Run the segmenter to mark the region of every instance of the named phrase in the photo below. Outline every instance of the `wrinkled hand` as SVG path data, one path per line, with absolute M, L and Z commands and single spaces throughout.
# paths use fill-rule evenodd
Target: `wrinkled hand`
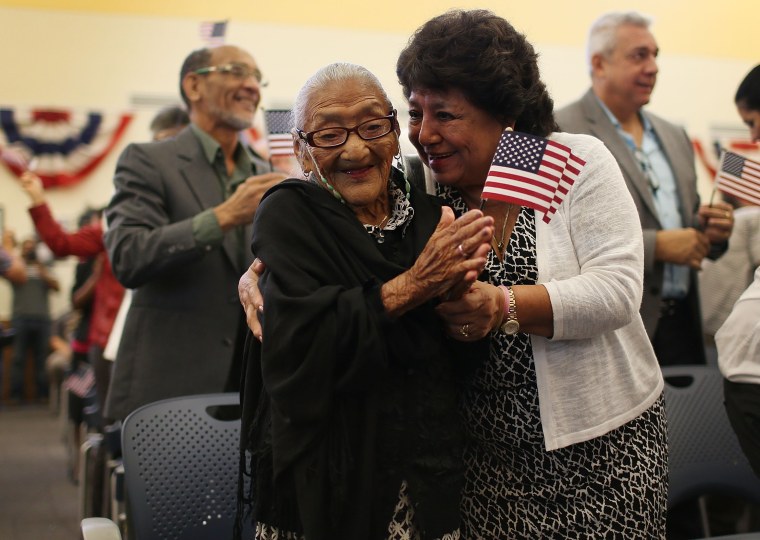
M 409 271 L 411 277 L 430 298 L 448 294 L 452 291 L 466 291 L 484 268 L 493 233 L 493 219 L 489 216 L 484 216 L 480 210 L 471 210 L 458 219 L 454 220 L 453 210 L 444 206 L 439 224 L 415 263 Z
M 699 208 L 698 215 L 702 228 L 710 243 L 715 244 L 720 244 L 726 242 L 729 238 L 733 229 L 734 221 L 733 208 L 728 204 L 724 202 L 716 202 L 712 206 L 704 205 Z
M 476 281 L 460 298 L 443 302 L 436 307 L 436 311 L 443 320 L 448 335 L 460 341 L 476 341 L 486 336 L 501 320 L 504 309 L 504 294 L 498 287 L 484 282 Z M 463 332 L 466 324 L 467 331 Z
M 41 179 L 34 173 L 27 170 L 21 176 L 19 181 L 22 188 L 29 196 L 33 206 L 37 206 L 45 202 L 44 188 Z
M 238 284 L 238 291 L 241 304 L 245 310 L 246 316 L 247 324 L 252 333 L 259 341 L 263 341 L 263 331 L 258 317 L 258 313 L 263 311 L 263 298 L 258 287 L 258 280 L 265 268 L 264 264 L 257 257 L 249 268 L 241 277 Z
M 225 231 L 237 226 L 247 224 L 251 222 L 263 196 L 267 190 L 288 177 L 282 173 L 268 173 L 263 175 L 251 176 L 241 183 L 230 197 L 214 209 L 217 218 L 221 228 Z
M 661 230 L 657 232 L 656 237 L 655 258 L 662 261 L 682 265 L 687 265 L 694 269 L 700 269 L 702 261 L 709 251 L 710 243 L 706 234 L 693 228 Z

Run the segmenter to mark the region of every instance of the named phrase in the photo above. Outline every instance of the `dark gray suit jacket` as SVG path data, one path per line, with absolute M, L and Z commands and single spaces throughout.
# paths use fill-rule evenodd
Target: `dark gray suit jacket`
M 640 312 L 648 334 L 653 338 L 659 316 L 664 264 L 654 260 L 656 232 L 662 229 L 647 179 L 629 148 L 614 126 L 590 89 L 581 99 L 557 111 L 554 116 L 562 131 L 589 134 L 601 139 L 617 160 L 638 210 L 643 232 L 645 255 L 645 272 L 643 298 Z M 684 227 L 690 227 L 698 223 L 696 215 L 700 202 L 698 192 L 693 150 L 690 139 L 684 130 L 651 113 L 642 113 L 649 119 L 658 137 L 675 177 L 680 201 L 680 211 Z M 701 321 L 698 298 L 696 272 L 691 272 L 691 288 L 688 297 L 693 317 L 694 331 L 701 337 Z M 724 245 L 712 255 L 721 253 L 726 249 Z
M 249 247 L 252 224 L 245 227 L 242 259 L 238 237 L 234 230 L 226 233 L 221 247 L 198 246 L 193 237 L 192 220 L 195 215 L 224 201 L 217 177 L 202 150 L 201 143 L 189 127 L 175 138 L 161 142 L 129 145 L 120 156 L 115 175 L 115 192 L 106 213 L 109 225 L 105 240 L 115 276 L 127 287 L 135 289 L 117 355 L 105 413 L 108 418 L 121 419 L 141 405 L 164 398 L 190 394 L 220 392 L 225 389 L 240 333 L 246 329 L 236 287 L 239 277 L 252 260 Z M 269 165 L 257 159 L 254 174 L 270 172 Z

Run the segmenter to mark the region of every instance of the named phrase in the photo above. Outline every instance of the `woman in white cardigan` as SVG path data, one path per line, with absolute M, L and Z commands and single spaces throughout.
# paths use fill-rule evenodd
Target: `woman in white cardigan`
M 465 341 L 486 338 L 490 360 L 476 368 L 465 393 L 464 410 L 471 441 L 465 455 L 467 470 L 462 506 L 464 538 L 664 538 L 667 483 L 667 451 L 661 373 L 638 311 L 643 288 L 643 240 L 637 212 L 616 162 L 601 142 L 589 136 L 556 133 L 551 100 L 539 76 L 534 49 L 507 21 L 485 10 L 447 12 L 418 28 L 397 62 L 397 74 L 409 103 L 409 137 L 437 184 L 437 192 L 458 214 L 480 206 L 483 187 L 500 137 L 505 128 L 548 138 L 569 147 L 586 164 L 548 224 L 543 221 L 543 214 L 526 207 L 487 200 L 483 211 L 495 219 L 494 243 L 483 279 L 460 299 L 442 303 L 438 307 L 452 338 Z
M 488 200 L 483 209 L 495 222 L 494 243 L 482 278 L 458 300 L 443 301 L 437 309 L 445 321 L 452 341 L 480 341 L 490 352 L 486 363 L 473 365 L 462 405 L 470 438 L 466 454 L 466 483 L 462 501 L 462 538 L 665 538 L 667 483 L 667 447 L 661 373 L 638 311 L 643 287 L 643 240 L 637 212 L 616 162 L 600 141 L 589 136 L 556 133 L 551 100 L 539 76 L 534 49 L 507 21 L 485 10 L 448 12 L 420 26 L 397 61 L 397 74 L 409 103 L 409 137 L 434 180 L 436 192 L 459 214 L 481 205 L 481 193 L 499 140 L 506 127 L 566 144 L 586 163 L 548 225 L 534 209 Z M 241 277 L 240 292 L 254 334 L 261 337 L 255 314 L 260 305 L 253 270 Z

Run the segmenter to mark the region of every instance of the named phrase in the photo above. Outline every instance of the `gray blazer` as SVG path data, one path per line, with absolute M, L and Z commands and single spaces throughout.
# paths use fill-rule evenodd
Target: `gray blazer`
M 590 134 L 603 141 L 616 159 L 622 171 L 628 188 L 635 202 L 642 226 L 645 252 L 645 269 L 643 298 L 640 312 L 649 336 L 653 338 L 659 316 L 663 277 L 663 264 L 654 260 L 656 232 L 662 229 L 647 179 L 627 145 L 621 138 L 591 89 L 579 100 L 555 112 L 555 118 L 562 131 Z M 649 119 L 658 137 L 675 177 L 680 201 L 680 212 L 685 228 L 697 224 L 696 215 L 700 202 L 698 193 L 693 149 L 689 138 L 684 130 L 651 113 L 642 113 Z M 701 322 L 698 300 L 696 272 L 692 272 L 689 299 L 694 317 L 694 331 L 701 335 Z
M 247 225 L 242 239 L 234 230 L 226 233 L 221 247 L 198 246 L 193 237 L 192 218 L 199 213 L 224 201 L 215 173 L 203 153 L 200 141 L 188 127 L 175 138 L 155 143 L 133 144 L 125 149 L 118 162 L 114 180 L 115 192 L 106 212 L 109 225 L 105 241 L 115 276 L 127 287 L 135 289 L 117 355 L 105 410 L 107 418 L 121 419 L 141 405 L 173 396 L 224 391 L 240 335 L 246 328 L 237 292 L 238 278 L 253 259 L 249 247 L 252 225 Z M 271 171 L 267 163 L 257 159 L 254 174 Z M 242 258 L 239 242 L 244 243 Z

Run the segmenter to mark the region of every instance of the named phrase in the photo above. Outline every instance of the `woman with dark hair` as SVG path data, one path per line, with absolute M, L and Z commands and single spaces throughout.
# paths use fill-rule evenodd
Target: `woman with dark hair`
M 710 358 L 714 361 L 717 354 L 715 343 L 716 332 L 724 325 L 736 302 L 748 286 L 753 282 L 755 270 L 760 264 L 760 206 L 750 198 L 746 199 L 723 192 L 722 199 L 734 207 L 734 223 L 727 250 L 719 259 L 714 260 L 704 259 L 699 276 L 701 309 L 705 339 L 705 348 Z M 754 141 L 760 141 L 760 64 L 750 71 L 738 86 L 734 100 L 739 115 L 749 129 L 749 137 Z M 731 379 L 734 375 L 732 367 L 725 371 Z
M 740 84 L 738 88 L 734 99 L 738 113 L 750 130 L 750 137 L 755 141 L 760 141 L 760 65 L 757 65 L 750 71 Z
M 740 199 L 736 199 L 739 207 L 735 213 L 736 222 L 730 240 L 729 251 L 710 268 L 711 283 L 731 302 L 722 304 L 725 309 L 720 327 L 715 335 L 718 365 L 724 378 L 724 392 L 727 414 L 743 450 L 756 474 L 760 477 L 760 429 L 756 420 L 760 409 L 760 315 L 760 207 Z M 760 141 L 760 64 L 749 72 L 739 85 L 735 97 L 737 111 L 750 130 L 750 137 L 755 141 Z M 729 263 L 722 263 L 728 257 Z
M 506 128 L 546 138 L 568 146 L 586 163 L 548 225 L 531 208 L 487 200 L 483 211 L 494 218 L 495 234 L 484 274 L 461 299 L 442 303 L 436 309 L 445 320 L 450 337 L 464 341 L 490 339 L 490 356 L 467 383 L 463 407 L 469 439 L 465 452 L 465 486 L 462 504 L 464 538 L 664 538 L 667 483 L 667 446 L 660 371 L 638 311 L 643 284 L 643 241 L 636 210 L 616 162 L 600 141 L 588 136 L 556 132 L 552 101 L 540 78 L 535 50 L 507 21 L 486 10 L 450 11 L 425 23 L 414 34 L 398 59 L 397 74 L 409 103 L 409 137 L 435 180 L 438 196 L 458 214 L 481 206 L 481 195 L 500 137 Z

